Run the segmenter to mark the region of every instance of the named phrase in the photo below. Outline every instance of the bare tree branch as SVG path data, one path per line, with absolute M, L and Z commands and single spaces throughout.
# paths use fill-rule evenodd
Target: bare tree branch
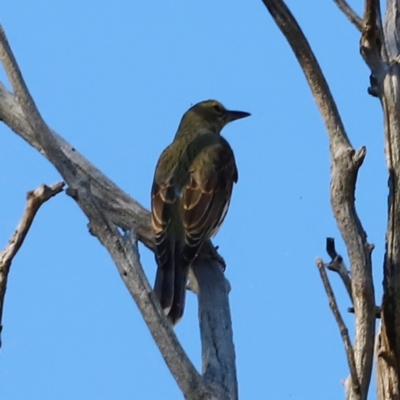
M 20 71 L 2 30 L 0 30 L 0 56 L 15 92 L 15 96 L 7 91 L 4 86 L 0 84 L 0 118 L 12 129 L 43 154 L 58 170 L 69 186 L 67 193 L 73 198 L 88 217 L 91 230 L 108 250 L 119 270 L 122 278 L 129 291 L 136 302 L 167 364 L 187 399 L 204 399 L 233 400 L 237 399 L 236 368 L 234 363 L 226 363 L 217 358 L 222 343 L 231 351 L 234 360 L 234 349 L 231 330 L 219 329 L 220 324 L 219 319 L 214 317 L 208 321 L 200 321 L 200 327 L 208 327 L 218 333 L 218 341 L 203 340 L 203 355 L 209 355 L 208 361 L 213 365 L 220 365 L 219 373 L 213 376 L 200 376 L 184 352 L 152 291 L 139 262 L 136 247 L 124 241 L 118 231 L 117 226 L 126 230 L 133 228 L 139 239 L 153 250 L 154 240 L 150 224 L 149 212 L 123 192 L 63 139 L 48 128 L 38 112 L 22 78 Z M 199 281 L 199 285 L 207 285 L 213 293 L 226 293 L 221 299 L 222 309 L 213 308 L 208 312 L 224 316 L 224 321 L 230 321 L 229 305 L 224 279 L 215 281 Z M 207 268 L 220 270 L 223 266 L 220 259 L 209 263 Z M 216 253 L 210 242 L 204 246 L 204 255 Z M 207 303 L 200 295 L 199 300 L 199 308 L 207 307 Z M 233 387 L 226 388 L 225 382 L 233 383 Z
M 346 354 L 351 376 L 353 393 L 355 393 L 357 397 L 354 398 L 361 400 L 360 385 L 358 378 L 354 355 L 354 351 L 351 343 L 347 327 L 346 327 L 337 305 L 336 299 L 335 297 L 326 272 L 324 263 L 321 259 L 317 259 L 316 263 L 326 292 L 328 297 L 330 307 L 335 318 L 337 324 L 339 328 L 343 343 L 345 348 Z
M 340 146 L 351 146 L 346 133 L 335 102 L 329 88 L 328 84 L 316 59 L 309 44 L 297 22 L 283 1 L 263 0 L 263 2 L 269 11 L 278 26 L 288 41 L 304 73 L 318 107 L 327 128 L 328 134 L 330 138 L 332 147 L 336 148 Z
M 362 18 L 360 18 L 357 14 L 349 5 L 345 0 L 334 0 L 334 1 L 338 7 L 355 27 L 361 32 L 363 27 L 363 23 Z
M 91 186 L 91 193 L 97 203 L 101 205 L 102 209 L 115 224 L 123 229 L 135 229 L 141 242 L 145 244 L 149 249 L 154 249 L 154 239 L 150 221 L 150 213 L 140 204 L 118 187 L 108 178 L 76 150 L 73 146 L 52 130 L 52 134 L 65 157 L 67 157 L 77 170 L 87 178 Z M 37 139 L 14 95 L 7 90 L 4 85 L 0 82 L 0 120 L 2 121 L 29 144 L 35 148 L 45 157 L 50 161 L 41 144 Z
M 202 378 L 196 370 L 178 340 L 171 325 L 165 316 L 164 312 L 150 285 L 149 284 L 139 260 L 136 238 L 133 231 L 129 232 L 123 238 L 115 225 L 109 221 L 99 207 L 95 205 L 87 215 L 90 217 L 89 227 L 92 234 L 96 236 L 109 252 L 119 272 L 121 277 L 133 298 L 138 305 L 147 304 L 145 312 L 141 311 L 147 325 L 166 362 L 182 391 L 187 399 L 195 399 L 194 393 L 203 392 L 212 393 L 211 388 L 206 388 Z
M 362 400 L 367 398 L 368 390 L 372 371 L 375 329 L 375 304 L 371 265 L 371 246 L 368 245 L 366 235 L 357 214 L 355 207 L 355 188 L 358 171 L 364 159 L 366 152 L 364 147 L 357 151 L 353 149 L 348 138 L 332 95 L 318 63 L 307 40 L 295 19 L 285 4 L 282 0 L 262 0 L 290 44 L 305 75 L 326 126 L 329 138 L 332 164 L 331 171 L 331 204 L 336 221 L 347 249 L 351 267 L 352 285 L 352 294 L 355 312 L 355 329 L 354 352 L 361 396 Z M 353 389 L 348 392 L 348 399 L 359 399 L 355 382 L 347 386 Z
M 23 243 L 35 217 L 41 205 L 62 191 L 64 186 L 64 182 L 60 182 L 49 187 L 45 185 L 41 185 L 38 189 L 28 192 L 27 197 L 27 202 L 23 216 L 8 244 L 4 250 L 0 252 L 0 335 L 2 330 L 2 319 L 4 304 L 4 300 L 6 291 L 8 276 L 12 262 Z M 0 348 L 1 346 L 1 336 L 0 338 Z
M 63 154 L 47 125 L 42 118 L 37 108 L 33 99 L 28 90 L 11 49 L 2 26 L 0 26 L 0 58 L 6 73 L 14 91 L 17 101 L 20 105 L 24 114 L 26 115 L 28 123 L 37 136 L 38 140 L 42 142 L 44 149 L 50 160 L 60 173 L 62 170 L 66 182 L 71 186 L 71 182 L 76 181 L 77 173 L 72 163 Z
M 35 133 L 37 139 L 42 145 L 44 151 L 50 160 L 64 178 L 70 187 L 67 192 L 75 199 L 89 219 L 92 231 L 107 248 L 116 263 L 117 255 L 124 261 L 135 260 L 133 249 L 124 248 L 121 242 L 120 234 L 114 224 L 110 224 L 90 194 L 90 185 L 85 176 L 78 171 L 60 149 L 50 130 L 44 122 L 33 101 L 24 82 L 15 59 L 6 39 L 4 31 L 0 28 L 0 57 L 15 92 L 17 100 L 30 126 Z M 188 397 L 193 390 L 193 386 L 198 387 L 201 382 L 201 378 L 181 347 L 159 304 L 155 299 L 143 271 L 138 262 L 131 262 L 130 268 L 126 266 L 121 276 L 131 294 L 142 306 L 141 311 L 146 322 L 171 371 L 175 377 L 183 392 Z M 144 294 L 137 290 L 135 284 L 142 283 L 141 290 L 144 282 L 148 293 L 152 296 L 151 301 L 143 298 Z M 127 271 L 131 269 L 136 266 L 136 281 L 125 279 L 128 275 Z M 157 325 L 150 323 L 155 320 L 155 316 L 159 316 Z M 165 343 L 173 345 L 167 348 Z M 120 268 L 124 267 L 120 264 L 116 265 Z M 188 375 L 181 372 L 188 371 Z M 165 353 L 166 348 L 170 352 Z
M 190 277 L 190 289 L 198 295 L 199 301 L 199 314 L 202 350 L 202 370 L 204 378 L 209 382 L 218 382 L 219 386 L 223 387 L 225 392 L 229 394 L 229 399 L 238 399 L 238 387 L 236 373 L 226 374 L 225 371 L 235 371 L 235 350 L 233 344 L 233 336 L 231 315 L 224 310 L 229 310 L 229 305 L 228 296 L 230 289 L 230 283 L 225 279 L 220 263 L 214 257 L 211 259 L 203 259 L 194 265 L 192 273 Z M 209 285 L 208 282 L 218 282 L 218 285 Z M 217 346 L 210 346 L 210 343 L 215 343 Z

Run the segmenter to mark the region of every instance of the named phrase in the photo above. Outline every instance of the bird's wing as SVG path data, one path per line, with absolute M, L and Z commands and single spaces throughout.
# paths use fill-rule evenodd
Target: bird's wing
M 171 221 L 172 217 L 172 208 L 177 199 L 176 198 L 173 187 L 166 183 L 161 184 L 154 181 L 152 187 L 152 223 L 157 247 L 162 244 Z M 162 250 L 158 255 L 162 255 Z
M 179 198 L 173 183 L 174 170 L 171 166 L 171 158 L 173 154 L 171 146 L 168 146 L 160 156 L 156 169 L 151 192 L 151 205 L 153 230 L 154 230 L 158 256 L 159 258 L 163 256 L 167 249 L 163 246 L 168 228 L 174 215 L 174 210 L 176 207 L 176 203 Z
M 217 231 L 224 219 L 229 206 L 232 191 L 233 183 L 238 181 L 238 175 L 233 153 L 228 143 L 220 136 L 220 140 L 203 149 L 194 160 L 189 171 L 189 180 L 182 192 L 182 220 L 185 233 L 185 239 L 186 245 L 183 255 L 187 263 L 191 263 L 203 242 L 213 236 Z

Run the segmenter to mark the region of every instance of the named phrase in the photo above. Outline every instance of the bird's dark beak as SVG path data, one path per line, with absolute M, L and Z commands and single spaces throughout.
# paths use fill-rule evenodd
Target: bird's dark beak
M 237 111 L 233 111 L 227 110 L 227 123 L 243 118 L 250 116 L 251 114 L 247 112 Z

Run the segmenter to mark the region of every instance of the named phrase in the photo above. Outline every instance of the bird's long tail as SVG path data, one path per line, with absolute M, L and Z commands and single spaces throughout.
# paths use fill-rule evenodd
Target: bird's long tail
M 165 243 L 164 248 L 156 253 L 156 261 L 158 265 L 154 287 L 154 291 L 159 300 L 164 311 L 168 314 L 170 309 L 171 309 L 174 295 L 174 250 L 174 246 L 170 246 L 170 243 Z
M 158 265 L 154 288 L 155 293 L 159 299 L 162 307 L 173 325 L 175 325 L 183 315 L 185 303 L 187 278 L 188 276 L 188 266 L 182 264 L 181 253 L 177 243 L 171 247 L 171 249 L 163 254 L 164 257 L 158 257 L 157 261 Z
M 172 306 L 168 314 L 168 316 L 174 326 L 181 318 L 182 318 L 185 306 L 186 290 L 188 275 L 188 266 L 182 265 L 181 258 L 179 261 L 176 257 L 175 262 L 174 290 L 174 295 L 173 299 Z

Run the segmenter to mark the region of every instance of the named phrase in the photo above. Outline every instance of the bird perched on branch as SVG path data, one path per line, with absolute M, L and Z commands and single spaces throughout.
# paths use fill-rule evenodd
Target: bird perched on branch
M 183 314 L 184 310 L 188 269 L 204 242 L 216 234 L 226 215 L 229 206 L 233 185 L 239 179 L 233 152 L 229 144 L 220 134 L 224 126 L 230 122 L 251 115 L 246 112 L 228 110 L 220 103 L 214 100 L 207 100 L 199 103 L 190 108 L 183 116 L 173 141 L 161 154 L 156 167 L 151 194 L 152 221 L 156 245 L 156 257 L 158 266 L 154 289 L 161 304 L 172 324 L 176 324 Z

